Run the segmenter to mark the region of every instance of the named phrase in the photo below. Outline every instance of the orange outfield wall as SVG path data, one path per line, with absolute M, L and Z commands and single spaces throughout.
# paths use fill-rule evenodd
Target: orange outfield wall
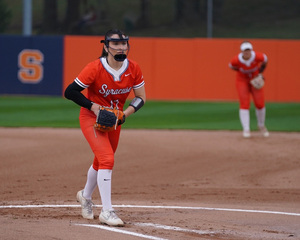
M 235 87 L 235 72 L 228 67 L 229 62 L 233 56 L 239 53 L 239 45 L 245 39 L 210 39 L 194 38 L 190 39 L 166 38 L 147 38 L 131 37 L 130 42 L 131 48 L 129 54 L 129 58 L 139 63 L 143 73 L 146 84 L 147 99 L 156 100 L 225 100 L 229 101 L 238 99 Z M 299 72 L 300 56 L 300 41 L 296 40 L 274 40 L 246 39 L 251 41 L 256 51 L 264 52 L 268 56 L 269 62 L 264 75 L 266 80 L 265 91 L 266 101 L 275 102 L 300 102 L 300 85 Z M 85 65 L 89 62 L 97 58 L 101 55 L 103 45 L 99 43 L 103 36 L 65 36 L 64 41 L 64 65 L 63 88 L 65 89 L 68 84 L 71 83 Z

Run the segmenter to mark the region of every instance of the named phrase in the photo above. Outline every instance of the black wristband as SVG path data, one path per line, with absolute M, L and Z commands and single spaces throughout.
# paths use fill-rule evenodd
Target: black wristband
M 136 113 L 144 104 L 144 100 L 140 97 L 136 97 L 130 102 L 129 106 L 132 106 L 135 110 Z

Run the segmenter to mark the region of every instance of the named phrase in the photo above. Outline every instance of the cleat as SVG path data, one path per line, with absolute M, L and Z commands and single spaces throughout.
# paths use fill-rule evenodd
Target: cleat
M 269 137 L 269 133 L 266 127 L 264 125 L 263 127 L 259 127 L 259 130 L 264 137 Z
M 250 138 L 251 136 L 250 131 L 246 130 L 244 130 L 243 133 L 243 137 L 246 138 Z
M 86 219 L 94 219 L 93 208 L 92 210 L 93 205 L 92 201 L 87 199 L 83 197 L 83 190 L 79 190 L 77 194 L 77 201 L 81 204 L 82 212 L 82 217 Z
M 109 225 L 110 226 L 124 226 L 124 222 L 117 216 L 114 210 L 108 210 L 104 211 L 102 210 L 99 216 L 100 223 Z

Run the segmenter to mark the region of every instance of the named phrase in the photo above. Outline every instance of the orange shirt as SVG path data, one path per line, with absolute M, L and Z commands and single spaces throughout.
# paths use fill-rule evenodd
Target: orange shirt
M 123 107 L 128 96 L 132 89 L 137 89 L 144 86 L 144 82 L 142 73 L 139 65 L 135 62 L 129 59 L 125 59 L 121 68 L 117 71 L 111 68 L 108 64 L 105 58 L 102 57 L 86 65 L 84 69 L 80 72 L 75 81 L 78 85 L 84 88 L 87 88 L 87 98 L 93 102 L 103 106 L 110 107 L 116 107 L 121 110 L 123 110 Z
M 251 51 L 251 55 L 250 59 L 246 60 L 245 61 L 242 57 L 242 52 L 237 55 L 230 61 L 229 65 L 231 68 L 231 66 L 235 67 L 239 69 L 237 72 L 237 77 L 240 78 L 248 80 L 252 79 L 254 76 L 258 75 L 259 71 L 260 64 L 264 62 L 266 63 L 267 61 L 267 56 L 263 53 L 258 52 L 254 51 Z

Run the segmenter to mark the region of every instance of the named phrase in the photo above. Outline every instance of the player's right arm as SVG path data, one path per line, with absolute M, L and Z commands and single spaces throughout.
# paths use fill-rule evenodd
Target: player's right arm
M 238 71 L 240 69 L 238 67 L 232 66 L 230 63 L 229 66 L 232 70 Z
M 230 69 L 231 67 L 232 70 L 239 71 L 238 58 L 236 57 L 234 57 L 229 63 L 228 65 Z
M 91 107 L 92 109 L 93 102 L 86 98 L 82 93 L 82 91 L 86 88 L 79 86 L 75 81 L 69 85 L 66 89 L 64 93 L 64 95 L 67 99 L 71 100 L 82 107 L 84 107 L 90 110 L 92 110 Z
M 83 70 L 79 73 L 78 77 L 75 78 L 74 82 L 69 85 L 66 89 L 64 93 L 64 95 L 67 99 L 71 100 L 80 106 L 92 111 L 97 115 L 99 110 L 99 105 L 95 103 L 94 103 L 83 94 L 82 93 L 83 90 L 89 87 L 89 85 L 96 79 L 95 75 L 99 72 L 98 68 L 99 64 L 99 60 L 96 60 L 86 65 Z

